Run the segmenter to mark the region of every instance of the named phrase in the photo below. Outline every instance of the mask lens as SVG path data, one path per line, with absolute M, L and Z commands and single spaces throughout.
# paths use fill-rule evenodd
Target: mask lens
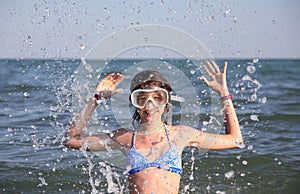
M 131 100 L 133 105 L 138 108 L 144 108 L 148 101 L 151 101 L 155 107 L 159 108 L 160 107 L 168 102 L 168 94 L 166 90 L 161 88 L 156 88 L 154 89 L 139 89 L 132 92 L 131 96 Z

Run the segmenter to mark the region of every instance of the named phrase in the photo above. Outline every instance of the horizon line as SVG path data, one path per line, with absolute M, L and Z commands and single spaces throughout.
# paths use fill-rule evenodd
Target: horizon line
M 232 60 L 252 60 L 256 59 L 261 60 L 300 60 L 300 57 L 214 57 L 211 59 L 218 60 L 227 60 L 225 59 Z M 9 57 L 5 58 L 0 57 L 0 60 L 82 60 L 83 58 L 82 56 L 81 58 L 75 57 L 64 57 L 66 58 L 58 57 L 48 57 L 42 58 L 44 57 L 39 58 L 29 57 L 15 57 L 17 58 Z M 117 57 L 113 59 L 116 60 L 161 60 L 175 60 L 173 59 L 180 60 L 188 60 L 188 58 L 182 58 L 178 57 L 170 58 L 172 57 L 164 58 L 159 58 L 151 57 L 147 58 L 143 57 L 138 58 L 136 57 Z M 107 59 L 100 59 L 94 58 L 96 59 L 89 59 L 92 60 L 109 60 Z M 196 60 L 194 59 L 189 59 L 192 60 Z

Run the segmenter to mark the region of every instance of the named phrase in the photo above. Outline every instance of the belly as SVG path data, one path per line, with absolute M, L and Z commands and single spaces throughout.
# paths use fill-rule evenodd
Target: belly
M 180 175 L 176 173 L 156 168 L 148 168 L 137 173 L 129 176 L 130 193 L 150 193 L 161 194 L 159 193 L 166 194 L 164 193 L 173 194 L 177 194 L 179 190 L 180 180 Z

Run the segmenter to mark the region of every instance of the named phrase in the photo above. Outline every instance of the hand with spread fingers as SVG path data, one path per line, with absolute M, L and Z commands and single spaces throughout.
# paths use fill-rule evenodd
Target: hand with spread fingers
M 112 73 L 108 75 L 103 79 L 101 80 L 96 88 L 96 91 L 100 93 L 101 93 L 104 98 L 109 98 L 113 95 L 122 91 L 122 89 L 116 89 L 117 86 L 121 83 L 124 78 L 124 77 L 122 74 L 118 73 Z
M 226 96 L 229 94 L 226 80 L 227 62 L 226 60 L 224 63 L 224 67 L 222 72 L 220 72 L 220 70 L 216 63 L 213 61 L 207 61 L 205 65 L 203 65 L 203 67 L 208 76 L 209 76 L 210 80 L 205 77 L 206 76 L 201 76 L 201 78 L 207 86 L 211 88 L 216 92 L 217 92 L 219 96 Z

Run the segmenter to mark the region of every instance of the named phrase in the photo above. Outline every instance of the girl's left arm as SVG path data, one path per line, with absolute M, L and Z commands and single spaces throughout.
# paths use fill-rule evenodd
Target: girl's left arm
M 194 135 L 188 146 L 197 147 L 207 149 L 225 149 L 238 147 L 243 144 L 243 139 L 239 123 L 232 101 L 232 96 L 230 96 L 227 85 L 226 78 L 227 62 L 224 63 L 224 67 L 221 73 L 218 67 L 214 61 L 207 61 L 206 65 L 204 65 L 204 69 L 209 76 L 210 77 L 210 81 L 204 76 L 201 77 L 205 84 L 216 92 L 217 92 L 224 107 L 224 122 L 226 134 L 213 134 L 204 132 L 197 130 Z

